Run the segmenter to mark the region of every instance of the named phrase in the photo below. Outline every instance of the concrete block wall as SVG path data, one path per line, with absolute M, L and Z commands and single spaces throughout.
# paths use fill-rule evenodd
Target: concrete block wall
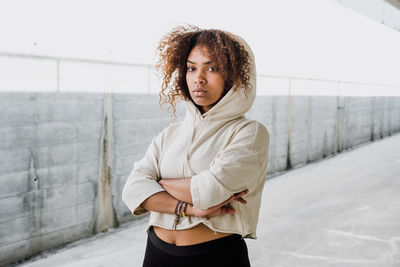
M 99 158 L 101 150 L 101 138 L 103 130 L 103 94 L 81 94 L 63 93 L 59 94 L 31 93 L 1 93 L 0 98 L 0 265 L 24 258 L 50 248 L 93 234 L 97 188 L 100 165 Z
M 163 111 L 158 104 L 158 96 L 145 94 L 117 94 L 43 93 L 0 93 L 0 266 L 25 258 L 47 249 L 94 234 L 134 218 L 121 200 L 122 187 L 135 162 L 142 158 L 151 140 L 173 120 L 164 106 Z M 375 140 L 400 131 L 400 97 L 299 96 L 263 96 L 259 95 L 248 116 L 265 124 L 271 135 L 269 174 L 305 164 L 342 151 L 362 143 Z M 182 118 L 185 112 L 183 106 L 178 106 L 178 119 Z
M 341 96 L 257 96 L 255 104 L 249 113 L 249 117 L 260 121 L 268 128 L 271 136 L 270 153 L 270 160 L 268 168 L 270 174 L 294 167 L 303 165 L 308 163 L 359 145 L 363 143 L 379 139 L 400 131 L 400 97 L 363 97 Z

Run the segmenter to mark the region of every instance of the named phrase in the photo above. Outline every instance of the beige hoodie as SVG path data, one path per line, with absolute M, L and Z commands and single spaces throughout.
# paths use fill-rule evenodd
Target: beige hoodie
M 185 102 L 187 111 L 183 121 L 171 124 L 162 131 L 151 143 L 143 159 L 135 163 L 134 167 L 125 184 L 122 194 L 122 199 L 135 216 L 147 212 L 139 205 L 154 193 L 165 191 L 156 181 L 158 177 L 167 178 L 180 178 L 191 177 L 191 192 L 194 208 L 206 209 L 221 203 L 234 194 L 248 188 L 250 192 L 244 196 L 248 204 L 242 204 L 236 201 L 232 202 L 231 206 L 236 210 L 236 214 L 228 214 L 207 219 L 191 216 L 182 218 L 181 222 L 176 226 L 178 230 L 191 228 L 198 224 L 203 223 L 214 231 L 239 234 L 245 237 L 256 238 L 256 228 L 258 220 L 261 200 L 261 196 L 265 181 L 269 155 L 269 135 L 267 129 L 259 122 L 247 119 L 244 115 L 251 107 L 255 98 L 256 85 L 255 64 L 251 75 L 252 89 L 251 95 L 245 96 L 242 90 L 235 91 L 231 90 L 214 106 L 207 113 L 201 114 L 195 105 L 190 101 Z M 151 212 L 149 226 L 153 225 L 169 229 L 173 226 L 175 215 L 155 212 Z M 231 35 L 245 46 L 250 55 L 254 58 L 251 50 L 245 41 L 237 36 Z

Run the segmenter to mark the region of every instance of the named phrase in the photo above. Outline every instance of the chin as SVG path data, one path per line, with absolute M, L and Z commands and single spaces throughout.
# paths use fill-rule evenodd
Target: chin
M 194 102 L 197 106 L 201 106 L 201 107 L 210 105 L 210 104 L 202 102 L 203 101 L 194 101 Z

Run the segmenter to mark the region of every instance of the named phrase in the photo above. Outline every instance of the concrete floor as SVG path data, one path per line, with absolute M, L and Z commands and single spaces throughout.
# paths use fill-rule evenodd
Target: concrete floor
M 257 240 L 247 240 L 252 266 L 259 267 L 283 266 L 354 267 L 400 266 L 400 134 L 340 154 L 331 158 L 293 170 L 267 181 L 264 191 Z M 145 247 L 146 237 L 145 230 L 147 219 L 142 219 L 122 226 L 107 233 L 71 244 L 54 254 L 43 255 L 19 266 L 31 267 L 64 266 L 62 267 L 141 266 Z

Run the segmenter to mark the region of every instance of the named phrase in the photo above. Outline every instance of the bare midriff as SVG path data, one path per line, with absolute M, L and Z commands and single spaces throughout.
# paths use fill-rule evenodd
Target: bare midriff
M 227 236 L 232 235 L 231 233 L 225 233 L 215 232 L 203 224 L 201 223 L 192 228 L 183 230 L 170 230 L 155 226 L 153 227 L 156 234 L 160 239 L 166 242 L 171 244 L 175 244 L 178 246 L 184 246 L 197 244 L 213 240 Z

